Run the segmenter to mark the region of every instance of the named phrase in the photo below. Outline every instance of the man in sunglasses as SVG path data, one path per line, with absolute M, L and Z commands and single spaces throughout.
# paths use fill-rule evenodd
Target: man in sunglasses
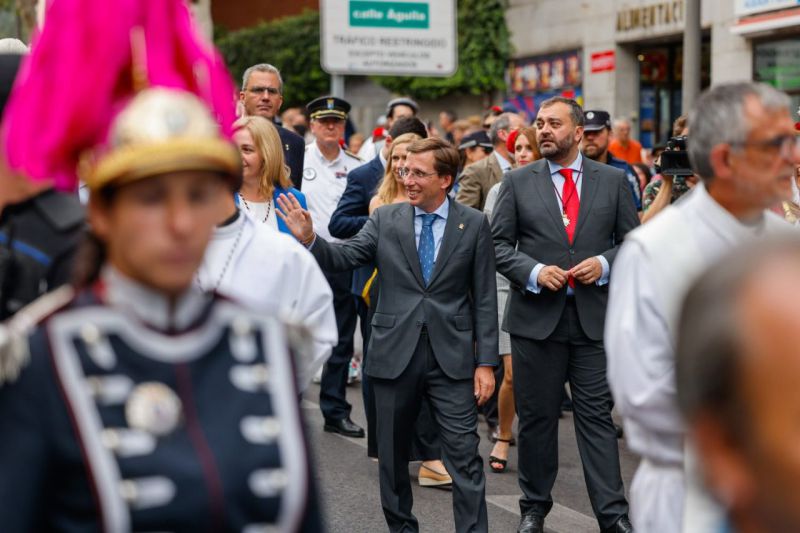
M 720 514 L 704 495 L 691 466 L 685 475 L 685 463 L 692 461 L 691 441 L 686 445 L 685 424 L 678 410 L 675 388 L 675 334 L 680 304 L 689 286 L 708 265 L 746 239 L 758 239 L 773 233 L 793 230 L 768 208 L 791 197 L 793 172 L 800 159 L 787 95 L 767 85 L 749 82 L 718 85 L 701 95 L 689 117 L 690 138 L 687 144 L 692 170 L 702 179 L 682 201 L 667 207 L 653 220 L 627 236 L 614 264 L 605 332 L 605 344 L 608 361 L 608 378 L 618 411 L 622 415 L 629 447 L 643 457 L 631 487 L 632 522 L 636 530 L 649 532 L 702 531 L 719 530 Z
M 273 122 L 281 107 L 283 100 L 283 83 L 280 72 L 277 68 L 270 64 L 262 63 L 250 67 L 244 72 L 240 100 L 245 116 L 259 115 Z M 302 175 L 304 164 L 305 143 L 302 137 L 285 128 L 276 124 L 283 148 L 286 162 L 290 169 L 290 178 L 295 188 L 301 189 L 303 179 Z

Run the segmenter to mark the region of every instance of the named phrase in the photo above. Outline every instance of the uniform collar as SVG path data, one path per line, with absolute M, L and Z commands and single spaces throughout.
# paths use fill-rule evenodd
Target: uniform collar
M 108 265 L 103 268 L 101 276 L 104 292 L 104 299 L 109 305 L 123 310 L 132 314 L 140 321 L 161 331 L 168 332 L 176 332 L 185 331 L 195 323 L 206 309 L 206 304 L 210 297 L 193 284 L 171 305 L 169 299 L 161 293 L 139 283 L 122 274 L 114 267 Z
M 332 167 L 340 163 L 343 157 L 345 152 L 340 147 L 337 157 L 331 161 L 327 160 L 320 150 L 318 145 L 316 141 L 313 144 L 313 151 L 316 155 L 320 162 L 324 165 Z

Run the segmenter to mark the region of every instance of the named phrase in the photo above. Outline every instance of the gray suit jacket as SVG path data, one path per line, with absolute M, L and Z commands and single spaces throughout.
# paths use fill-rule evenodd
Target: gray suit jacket
M 435 358 L 446 375 L 453 379 L 472 379 L 477 364 L 498 364 L 497 312 L 494 253 L 489 226 L 484 214 L 447 199 L 451 203 L 443 237 L 429 285 L 425 286 L 422 278 L 414 231 L 414 208 L 408 203 L 387 205 L 376 210 L 358 234 L 347 242 L 335 244 L 317 238 L 311 250 L 322 268 L 329 271 L 346 271 L 375 261 L 378 271 L 379 291 L 371 324 L 372 328 L 365 371 L 371 378 L 396 379 L 409 364 L 418 341 L 422 325 L 426 324 Z
M 640 224 L 625 176 L 622 171 L 584 157 L 584 174 L 581 186 L 580 207 L 574 241 L 570 244 L 564 227 L 547 161 L 543 159 L 507 173 L 502 183 L 494 211 L 492 227 L 496 253 L 498 271 L 509 279 L 515 289 L 510 295 L 504 328 L 511 334 L 537 340 L 545 339 L 552 334 L 562 314 L 566 300 L 566 286 L 555 293 L 544 287 L 538 295 L 525 290 L 530 274 L 537 264 L 556 265 L 566 270 L 590 257 L 602 255 L 612 268 L 616 254 L 626 234 Z M 602 341 L 609 286 L 586 285 L 576 282 L 574 292 L 581 327 L 590 339 Z

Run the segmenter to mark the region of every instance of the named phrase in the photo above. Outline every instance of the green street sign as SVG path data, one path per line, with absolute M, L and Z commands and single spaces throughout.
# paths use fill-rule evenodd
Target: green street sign
M 350 0 L 349 5 L 349 22 L 351 27 L 370 27 L 416 29 L 426 29 L 430 28 L 429 4 L 420 2 L 364 1 Z

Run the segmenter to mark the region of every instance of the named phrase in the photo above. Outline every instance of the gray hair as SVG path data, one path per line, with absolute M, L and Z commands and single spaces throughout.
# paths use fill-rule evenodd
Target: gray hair
M 246 69 L 243 75 L 241 90 L 246 90 L 248 81 L 253 72 L 261 72 L 274 74 L 278 78 L 279 84 L 279 91 L 283 94 L 283 81 L 279 70 L 273 65 L 266 63 L 260 63 L 252 66 Z
M 618 117 L 620 118 L 616 118 L 613 122 L 613 128 L 615 129 L 619 127 L 621 125 L 625 125 L 629 127 L 631 127 L 631 123 L 629 119 L 622 117 Z
M 499 135 L 499 131 L 509 131 L 511 124 L 511 113 L 506 112 L 499 115 L 492 123 L 488 132 L 491 144 L 496 145 L 501 142 Z
M 560 96 L 556 96 L 545 100 L 540 104 L 540 110 L 551 106 L 557 103 L 561 103 L 566 105 L 569 107 L 571 120 L 577 126 L 584 126 L 585 121 L 582 107 L 574 100 Z
M 751 82 L 737 82 L 717 85 L 704 92 L 697 101 L 690 113 L 688 123 L 690 134 L 687 143 L 687 149 L 694 173 L 707 181 L 713 180 L 714 174 L 710 161 L 711 150 L 716 146 L 722 144 L 736 145 L 744 142 L 751 131 L 751 127 L 745 113 L 745 102 L 750 97 L 756 97 L 766 110 L 773 111 L 789 108 L 790 102 L 788 95 L 766 84 Z
M 786 235 L 749 243 L 734 250 L 711 266 L 694 282 L 683 303 L 681 317 L 679 321 L 676 351 L 676 375 L 678 404 L 684 416 L 690 420 L 700 413 L 706 412 L 717 418 L 733 438 L 744 439 L 749 428 L 746 418 L 749 414 L 739 391 L 744 353 L 739 335 L 740 327 L 738 314 L 740 308 L 741 288 L 760 275 L 764 266 L 776 260 L 800 261 L 800 238 Z

